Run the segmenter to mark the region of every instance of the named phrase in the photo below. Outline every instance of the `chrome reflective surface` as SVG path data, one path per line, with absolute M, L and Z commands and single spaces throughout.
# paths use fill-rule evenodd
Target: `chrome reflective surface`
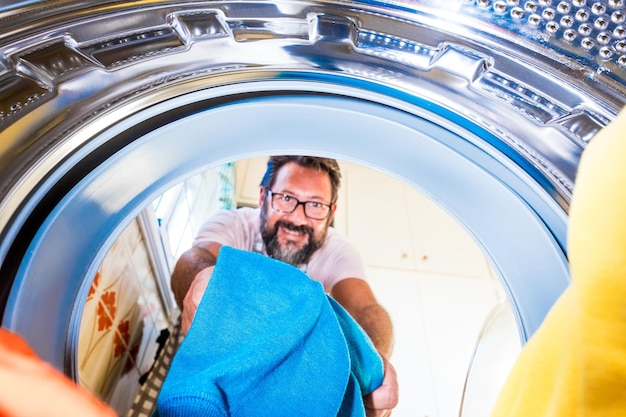
M 467 0 L 450 2 L 447 7 L 451 11 L 456 8 L 462 13 L 482 19 L 520 35 L 540 45 L 549 47 L 556 53 L 572 59 L 572 67 L 583 66 L 599 74 L 603 74 L 619 83 L 624 85 L 626 62 L 626 15 L 624 0 L 608 0 L 602 1 L 582 0 Z M 433 1 L 430 5 L 442 7 L 441 2 Z
M 481 2 L 453 1 L 437 8 L 438 2 L 338 2 L 175 2 L 152 2 L 140 4 L 101 3 L 97 6 L 77 2 L 9 9 L 3 13 L 3 49 L 0 117 L 3 135 L 2 165 L 22 173 L 29 168 L 29 161 L 18 162 L 11 150 L 27 146 L 33 135 L 15 134 L 25 115 L 33 115 L 29 130 L 44 129 L 56 120 L 54 110 L 60 105 L 75 117 L 74 127 L 110 110 L 112 94 L 116 102 L 133 99 L 144 92 L 201 76 L 253 70 L 257 67 L 331 72 L 396 88 L 433 103 L 496 134 L 504 146 L 523 155 L 547 178 L 559 198 L 567 201 L 580 146 L 611 118 L 624 101 L 624 69 L 593 48 L 583 48 L 556 36 L 546 37 L 544 19 L 532 25 L 531 11 L 547 16 L 549 1 L 524 3 L 524 12 L 516 13 L 518 2 Z M 622 50 L 620 25 L 623 3 L 613 1 L 602 7 L 583 8 L 586 2 L 576 1 L 577 6 L 560 2 L 553 14 L 577 21 L 606 19 L 606 26 L 592 25 L 589 37 L 604 27 L 618 61 L 624 60 L 616 51 Z M 520 114 L 536 126 L 531 132 L 501 122 L 510 118 L 503 110 Z M 13 181 L 5 181 L 1 189 L 3 194 L 15 192 Z M 566 137 L 559 141 L 553 128 Z
M 479 1 L 436 2 L 264 1 L 21 2 L 0 7 L 0 302 L 4 306 L 3 325 L 23 332 L 48 360 L 72 374 L 80 300 L 88 288 L 85 283 L 122 227 L 152 198 L 173 183 L 213 164 L 266 153 L 309 152 L 360 162 L 396 176 L 430 196 L 464 225 L 492 260 L 509 293 L 523 341 L 531 335 L 568 281 L 566 237 L 567 215 L 578 160 L 585 145 L 626 103 L 623 45 L 623 2 Z

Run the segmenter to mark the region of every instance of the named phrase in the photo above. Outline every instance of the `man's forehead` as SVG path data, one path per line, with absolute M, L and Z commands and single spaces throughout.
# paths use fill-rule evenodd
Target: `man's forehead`
M 310 198 L 330 199 L 332 192 L 332 188 L 329 174 L 325 171 L 312 167 L 308 167 L 300 165 L 295 162 L 290 162 L 279 168 L 274 184 L 273 191 L 280 192 L 288 192 Z

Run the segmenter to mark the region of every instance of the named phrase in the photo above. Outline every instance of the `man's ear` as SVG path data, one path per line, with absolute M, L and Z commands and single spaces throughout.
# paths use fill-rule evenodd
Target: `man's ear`
M 260 208 L 263 204 L 263 200 L 265 199 L 266 191 L 265 187 L 261 186 L 259 188 L 259 206 Z
M 329 224 L 331 224 L 334 220 L 334 216 L 337 208 L 337 204 L 335 203 L 331 205 L 331 212 L 329 216 Z

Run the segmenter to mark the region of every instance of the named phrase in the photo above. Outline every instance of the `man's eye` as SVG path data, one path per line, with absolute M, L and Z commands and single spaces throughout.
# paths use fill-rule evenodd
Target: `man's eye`
M 307 203 L 313 208 L 319 208 L 321 207 L 321 203 L 312 201 Z
M 288 202 L 292 200 L 292 197 L 288 195 L 283 195 L 283 200 L 287 202 Z

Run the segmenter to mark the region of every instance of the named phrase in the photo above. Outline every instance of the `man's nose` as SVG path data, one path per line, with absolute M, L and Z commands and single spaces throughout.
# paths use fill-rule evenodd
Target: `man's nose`
M 308 219 L 305 213 L 305 206 L 303 202 L 298 202 L 295 209 L 290 213 L 290 217 L 292 221 L 296 221 L 300 223 L 301 224 L 307 223 L 307 219 Z

